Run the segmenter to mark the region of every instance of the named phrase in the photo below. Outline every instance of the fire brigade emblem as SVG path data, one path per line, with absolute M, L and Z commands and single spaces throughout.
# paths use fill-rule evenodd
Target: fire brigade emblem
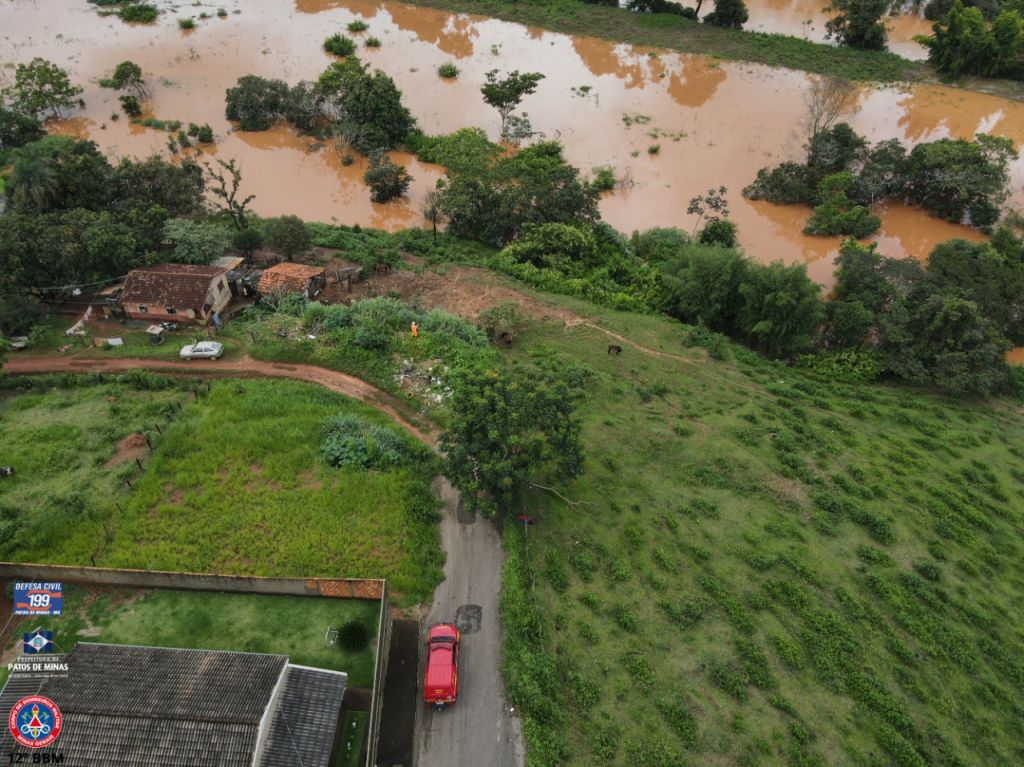
M 12 708 L 8 720 L 9 728 L 16 742 L 28 748 L 43 748 L 52 743 L 60 733 L 62 725 L 62 715 L 56 704 L 48 698 L 41 696 L 28 696 L 19 700 Z

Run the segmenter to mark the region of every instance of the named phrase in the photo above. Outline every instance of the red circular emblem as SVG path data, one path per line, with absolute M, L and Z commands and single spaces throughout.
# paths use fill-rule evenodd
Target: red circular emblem
M 29 748 L 43 748 L 52 743 L 60 733 L 62 726 L 62 715 L 56 704 L 48 698 L 41 696 L 28 696 L 17 701 L 11 710 L 8 720 L 9 729 L 17 743 Z

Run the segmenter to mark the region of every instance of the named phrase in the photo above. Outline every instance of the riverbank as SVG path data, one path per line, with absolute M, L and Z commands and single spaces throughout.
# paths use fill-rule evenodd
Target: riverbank
M 648 45 L 682 52 L 702 54 L 728 60 L 752 62 L 861 81 L 888 83 L 941 83 L 1024 102 L 1024 82 L 966 77 L 954 82 L 943 80 L 923 61 L 913 61 L 889 52 L 842 48 L 785 35 L 718 28 L 669 14 L 640 14 L 617 8 L 587 4 L 576 0 L 526 0 L 512 3 L 505 0 L 408 0 L 409 4 L 455 12 L 479 14 L 568 34 L 590 36 L 638 45 Z

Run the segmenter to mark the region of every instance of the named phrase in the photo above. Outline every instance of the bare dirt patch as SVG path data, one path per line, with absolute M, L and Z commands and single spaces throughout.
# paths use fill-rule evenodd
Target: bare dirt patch
M 435 269 L 412 270 L 400 269 L 370 274 L 360 281 L 352 283 L 350 292 L 345 283 L 331 283 L 318 298 L 326 303 L 346 303 L 379 295 L 396 294 L 404 300 L 416 300 L 426 309 L 438 308 L 474 321 L 483 310 L 505 302 L 514 302 L 529 319 L 570 321 L 579 319 L 577 315 L 569 310 L 556 307 L 502 284 L 502 277 L 481 268 L 455 265 L 446 265 Z M 353 262 L 320 252 L 320 261 L 327 259 L 327 271 L 353 266 Z M 405 260 L 413 266 L 419 266 L 419 260 L 406 256 Z
M 130 462 L 143 457 L 148 454 L 149 448 L 144 434 L 136 433 L 127 436 L 118 443 L 115 455 L 106 462 L 105 467 L 109 468 L 126 462 Z

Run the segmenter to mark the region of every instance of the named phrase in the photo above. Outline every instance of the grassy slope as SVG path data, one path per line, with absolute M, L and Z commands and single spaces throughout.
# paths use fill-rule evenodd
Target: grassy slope
M 866 81 L 937 81 L 935 74 L 925 63 L 911 61 L 892 53 L 832 47 L 789 36 L 725 29 L 693 22 L 678 16 L 663 14 L 638 14 L 621 9 L 587 4 L 576 0 L 528 0 L 521 2 L 502 0 L 409 0 L 409 4 L 425 6 L 453 12 L 473 13 L 544 28 L 567 34 L 591 36 L 639 45 L 647 45 L 734 60 L 747 61 Z M 1024 99 L 1024 82 L 970 78 L 958 83 L 967 88 L 1019 100 Z
M 345 671 L 354 686 L 372 686 L 375 656 L 370 646 L 353 654 L 324 642 L 328 626 L 337 627 L 350 620 L 359 620 L 375 635 L 380 603 L 329 599 L 169 591 L 91 590 L 69 584 L 65 593 L 65 616 L 40 618 L 30 624 L 24 619 L 13 637 L 20 642 L 22 632 L 38 627 L 53 630 L 56 651 L 69 652 L 78 641 L 285 654 L 296 664 Z
M 267 575 L 346 577 L 388 577 L 401 603 L 427 598 L 441 577 L 436 523 L 414 519 L 413 515 L 433 508 L 429 467 L 412 467 L 382 473 L 328 469 L 319 456 L 321 423 L 327 416 L 348 410 L 391 424 L 371 409 L 316 386 L 295 382 L 251 380 L 214 382 L 210 395 L 188 406 L 164 431 L 131 493 L 126 493 L 120 481 L 130 466 L 109 470 L 99 468 L 113 453 L 118 438 L 155 422 L 171 393 L 134 392 L 113 384 L 0 397 L 0 427 L 5 459 L 18 467 L 17 478 L 0 486 L 0 503 L 27 515 L 31 527 L 4 556 L 13 560 L 84 564 L 107 566 Z M 114 515 L 113 501 L 123 505 L 125 513 Z
M 561 491 L 584 504 L 573 509 L 546 493 L 533 499 L 541 522 L 524 538 L 519 528 L 509 530 L 505 605 L 507 677 L 515 691 L 532 633 L 517 621 L 537 603 L 542 639 L 532 644 L 555 662 L 561 720 L 554 739 L 570 746 L 571 764 L 662 765 L 1011 765 L 1024 763 L 1024 577 L 1021 510 L 1024 506 L 1024 419 L 1016 402 L 965 403 L 897 387 L 856 387 L 821 381 L 769 363 L 720 362 L 682 346 L 683 327 L 658 319 L 588 309 L 605 325 L 639 342 L 686 360 L 651 357 L 627 346 L 619 359 L 606 355 L 607 337 L 594 329 L 545 324 L 524 333 L 511 352 L 513 362 L 535 357 L 594 370 L 582 415 L 587 473 Z M 527 721 L 532 764 L 544 764 L 543 733 Z
M 17 475 L 0 483 L 0 558 L 89 564 L 114 503 L 125 499 L 124 478 L 138 472 L 133 462 L 107 467 L 103 465 L 115 454 L 118 441 L 130 434 L 146 430 L 155 433 L 154 424 L 165 424 L 168 414 L 176 411 L 175 403 L 184 402 L 189 394 L 180 390 L 140 391 L 124 385 L 112 384 L 91 387 L 59 389 L 46 392 L 0 393 L 0 463 L 14 465 Z M 18 532 L 3 519 L 18 518 Z

